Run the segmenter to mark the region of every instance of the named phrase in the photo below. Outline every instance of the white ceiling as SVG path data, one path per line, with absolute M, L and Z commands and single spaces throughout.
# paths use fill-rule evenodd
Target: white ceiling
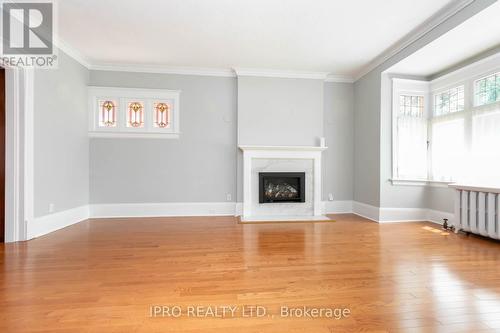
M 497 2 L 482 11 L 419 50 L 389 69 L 388 72 L 413 75 L 426 76 L 430 76 L 440 72 L 480 53 L 500 45 L 500 2 Z
M 58 2 L 59 35 L 67 44 L 76 49 L 93 64 L 127 64 L 159 66 L 175 66 L 226 69 L 240 67 L 282 70 L 317 71 L 350 76 L 354 76 L 375 57 L 396 43 L 430 17 L 452 1 L 447 0 L 230 0 L 63 0 Z

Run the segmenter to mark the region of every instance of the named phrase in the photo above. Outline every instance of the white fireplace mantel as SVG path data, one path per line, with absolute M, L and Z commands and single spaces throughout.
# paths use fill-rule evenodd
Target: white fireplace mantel
M 327 147 L 311 146 L 273 146 L 251 145 L 240 145 L 239 148 L 243 151 L 256 151 L 260 150 L 260 151 L 264 150 L 277 151 L 323 151 L 327 149 Z
M 328 147 L 312 146 L 274 146 L 252 145 L 240 145 L 239 147 L 243 152 L 243 205 L 242 220 L 250 220 L 258 218 L 252 211 L 252 161 L 256 159 L 269 159 L 312 160 L 313 164 L 312 174 L 313 182 L 313 190 L 312 195 L 313 211 L 310 218 L 322 216 L 321 188 L 322 184 L 321 175 L 321 161 L 322 153 Z M 289 216 L 292 214 L 285 214 Z

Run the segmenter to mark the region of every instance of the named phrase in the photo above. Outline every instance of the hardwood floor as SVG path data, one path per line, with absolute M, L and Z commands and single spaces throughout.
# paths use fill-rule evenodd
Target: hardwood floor
M 1 245 L 0 332 L 289 332 L 500 332 L 500 243 L 471 236 L 450 234 L 429 223 L 415 223 L 377 224 L 353 215 L 338 215 L 334 223 L 239 224 L 231 217 L 168 218 L 90 220 L 28 242 Z M 279 316 L 281 306 L 294 307 L 350 309 L 348 318 L 284 318 Z M 234 316 L 228 315 L 224 318 L 199 318 L 185 312 L 191 306 L 238 306 Z M 151 306 L 180 306 L 184 312 L 180 318 L 150 315 Z M 243 317 L 244 305 L 262 306 L 267 312 L 263 317 Z

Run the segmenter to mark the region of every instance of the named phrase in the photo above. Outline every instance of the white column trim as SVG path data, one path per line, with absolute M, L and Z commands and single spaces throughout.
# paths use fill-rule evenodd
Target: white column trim
M 24 174 L 24 216 L 25 234 L 26 240 L 30 233 L 29 231 L 29 227 L 34 220 L 35 213 L 34 212 L 34 129 L 34 87 L 35 73 L 34 69 L 24 69 L 24 88 L 25 92 L 24 97 Z
M 21 131 L 21 107 L 20 102 L 21 86 L 21 76 L 20 69 L 14 68 L 7 68 L 5 71 L 5 117 L 6 121 L 5 132 L 5 199 L 5 242 L 13 242 L 25 239 L 21 233 L 23 220 L 23 215 L 20 206 L 22 203 L 22 192 L 20 186 L 21 184 L 22 160 L 20 155 L 22 151 L 21 146 L 22 142 Z
M 313 206 L 314 216 L 319 216 L 323 214 L 322 206 L 322 167 L 321 152 L 315 152 L 313 158 L 313 183 L 314 181 Z
M 6 172 L 5 233 L 5 242 L 23 241 L 27 239 L 27 221 L 33 220 L 34 188 L 33 183 L 33 149 L 34 141 L 33 137 L 34 97 L 34 70 L 15 67 L 5 69 L 6 79 L 6 162 L 5 168 Z

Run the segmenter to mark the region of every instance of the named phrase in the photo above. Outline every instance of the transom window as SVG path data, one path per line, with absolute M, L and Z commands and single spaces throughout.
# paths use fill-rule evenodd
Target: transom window
M 423 116 L 424 112 L 424 100 L 423 96 L 400 95 L 400 115 L 413 116 Z
M 447 90 L 437 94 L 434 97 L 434 116 L 438 116 L 456 112 L 463 111 L 465 106 L 464 86 L 462 85 Z
M 475 106 L 479 106 L 489 104 L 500 101 L 500 72 L 483 78 L 476 80 L 474 84 Z

